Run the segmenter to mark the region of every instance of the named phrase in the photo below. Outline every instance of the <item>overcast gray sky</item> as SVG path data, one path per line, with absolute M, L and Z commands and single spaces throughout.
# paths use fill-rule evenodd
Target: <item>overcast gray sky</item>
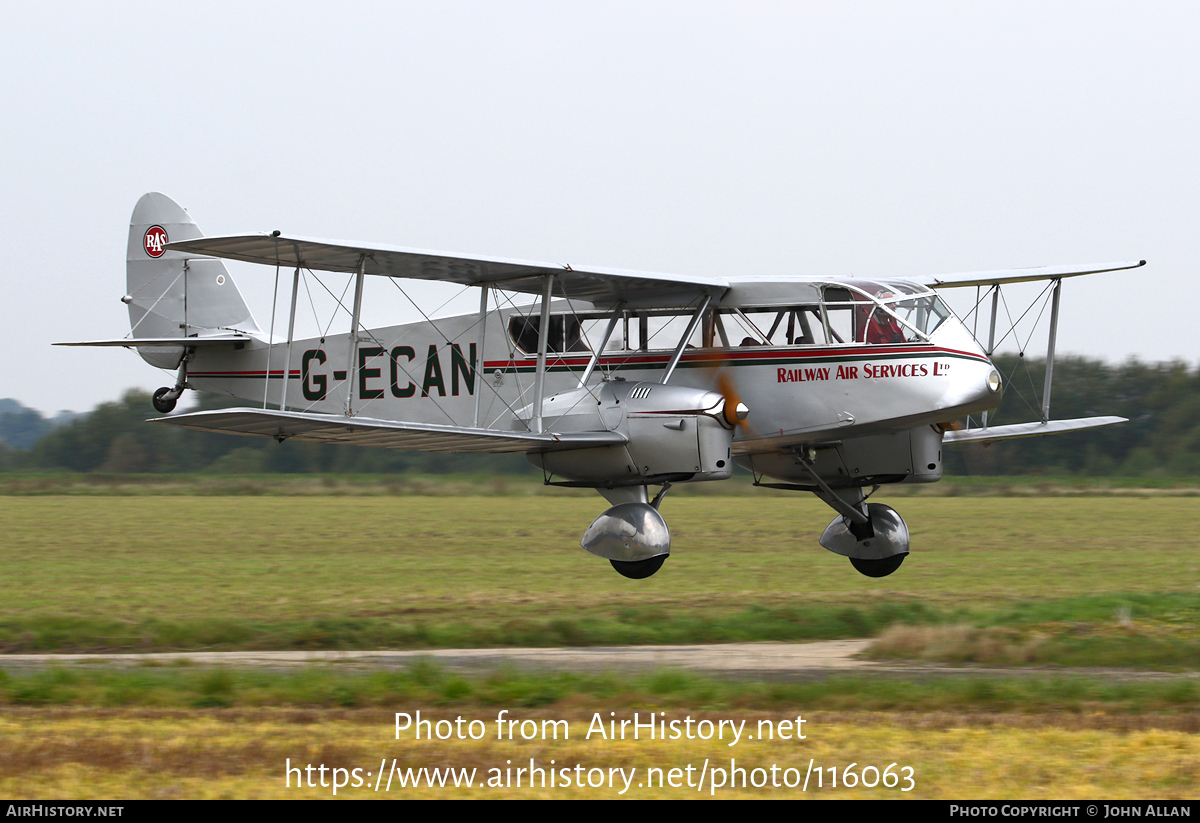
M 520 3 L 224 3 L 8 4 L 0 34 L 1 175 L 0 272 L 4 284 L 3 395 L 45 411 L 89 408 L 134 386 L 152 389 L 169 381 L 130 351 L 50 348 L 50 341 L 124 336 L 124 247 L 130 212 L 142 192 L 160 190 L 185 205 L 207 235 L 266 230 L 528 259 L 702 275 L 809 274 L 898 276 L 1146 258 L 1146 269 L 1067 281 L 1059 350 L 1109 359 L 1200 359 L 1192 291 L 1200 258 L 1200 96 L 1200 5 L 1192 3 L 851 3 Z M 269 319 L 272 271 L 236 266 L 233 273 L 263 326 Z M 368 319 L 378 323 L 414 319 L 413 309 L 382 297 L 370 304 Z M 434 306 L 451 292 L 424 293 Z

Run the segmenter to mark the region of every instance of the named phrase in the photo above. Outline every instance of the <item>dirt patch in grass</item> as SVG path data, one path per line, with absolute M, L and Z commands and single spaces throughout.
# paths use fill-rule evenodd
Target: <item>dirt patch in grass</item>
M 973 663 L 1006 666 L 1041 662 L 1040 650 L 1047 638 L 1038 635 L 1026 636 L 1018 630 L 1006 627 L 981 628 L 969 625 L 925 626 L 895 625 L 884 631 L 868 650 L 867 656 L 877 659 L 905 659 L 957 663 Z

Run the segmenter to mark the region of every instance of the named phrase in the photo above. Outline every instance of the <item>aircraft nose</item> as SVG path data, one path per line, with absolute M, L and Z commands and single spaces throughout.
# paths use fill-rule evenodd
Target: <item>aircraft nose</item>
M 980 381 L 972 393 L 975 397 L 976 401 L 981 408 L 993 409 L 998 406 L 1003 396 L 1004 381 L 999 370 L 992 366 L 983 371 Z

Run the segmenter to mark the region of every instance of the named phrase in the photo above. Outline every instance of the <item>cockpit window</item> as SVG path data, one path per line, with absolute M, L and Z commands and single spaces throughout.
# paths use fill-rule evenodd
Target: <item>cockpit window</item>
M 825 287 L 823 306 L 831 334 L 839 343 L 852 342 L 873 345 L 925 342 L 930 334 L 951 314 L 939 297 L 914 284 L 902 283 L 886 284 L 864 281 L 854 281 L 847 286 Z
M 927 296 L 897 301 L 894 305 L 893 309 L 899 317 L 927 336 L 931 334 L 951 315 L 950 311 L 937 295 L 927 295 Z
M 950 313 L 937 296 L 914 284 L 884 284 L 855 280 L 849 285 L 828 285 L 823 289 L 821 304 L 767 307 L 720 308 L 716 314 L 715 329 L 721 345 L 729 347 L 773 347 L 803 345 L 883 345 L 927 342 L 927 337 Z

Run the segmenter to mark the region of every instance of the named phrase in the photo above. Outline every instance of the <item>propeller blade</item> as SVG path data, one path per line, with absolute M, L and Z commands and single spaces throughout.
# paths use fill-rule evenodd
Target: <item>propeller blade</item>
M 749 412 L 748 407 L 744 404 L 728 369 L 722 369 L 717 375 L 717 385 L 719 393 L 724 397 L 724 416 L 730 426 L 744 425 Z

